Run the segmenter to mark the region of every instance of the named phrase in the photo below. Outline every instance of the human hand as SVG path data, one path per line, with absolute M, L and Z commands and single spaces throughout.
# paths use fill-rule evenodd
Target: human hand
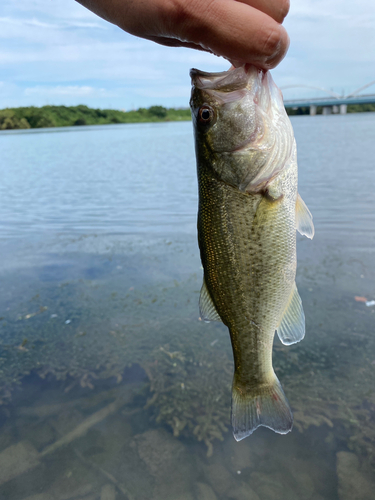
M 246 63 L 253 64 L 263 69 L 272 69 L 284 58 L 289 46 L 289 38 L 286 31 L 281 25 L 289 9 L 289 0 L 120 0 L 76 0 L 80 3 L 111 23 L 115 24 L 130 34 L 154 41 L 161 45 L 187 47 L 210 52 L 227 59 L 236 66 Z

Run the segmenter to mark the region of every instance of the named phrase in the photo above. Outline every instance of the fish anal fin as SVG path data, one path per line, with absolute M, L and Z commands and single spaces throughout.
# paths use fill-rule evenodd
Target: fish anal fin
M 300 234 L 305 236 L 311 239 L 313 238 L 315 232 L 311 213 L 304 202 L 298 193 L 296 204 L 296 228 Z
M 232 394 L 232 423 L 233 433 L 237 442 L 252 434 L 259 426 L 264 426 L 269 428 L 279 434 L 285 434 L 291 431 L 293 424 L 293 418 L 291 410 L 280 383 L 275 374 L 270 384 L 263 384 L 258 390 L 253 388 L 250 394 L 246 391 L 246 387 L 242 388 L 237 383 L 235 374 L 233 383 Z
M 305 332 L 305 318 L 301 300 L 295 282 L 294 286 L 285 309 L 280 323 L 277 328 L 277 332 L 280 340 L 284 345 L 290 345 L 299 342 L 304 338 Z
M 203 320 L 207 322 L 212 321 L 222 321 L 217 311 L 212 299 L 208 290 L 204 278 L 201 290 L 200 295 L 199 303 L 200 315 Z

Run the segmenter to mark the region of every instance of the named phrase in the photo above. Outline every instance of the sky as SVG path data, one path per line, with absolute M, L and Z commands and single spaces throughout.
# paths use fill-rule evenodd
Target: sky
M 224 71 L 230 66 L 224 59 L 202 52 L 180 48 L 168 48 L 130 35 L 96 16 L 73 0 L 1 0 L 0 9 L 0 110 L 4 107 L 83 104 L 97 108 L 134 109 L 156 105 L 171 107 L 187 107 L 190 94 L 189 68 L 195 67 L 205 71 Z M 287 56 L 272 73 L 275 81 L 282 88 L 299 84 L 325 88 L 344 95 L 375 79 L 375 0 L 291 0 L 291 10 L 284 23 L 292 42 Z M 283 89 L 285 99 L 302 96 L 321 96 L 321 91 L 300 87 Z M 375 92 L 374 84 L 367 92 Z

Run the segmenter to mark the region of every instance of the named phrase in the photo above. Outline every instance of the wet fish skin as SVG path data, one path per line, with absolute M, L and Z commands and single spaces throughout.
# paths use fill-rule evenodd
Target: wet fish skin
M 238 440 L 243 439 L 261 425 L 268 427 L 279 433 L 287 433 L 292 429 L 293 418 L 288 402 L 272 367 L 272 347 L 275 329 L 283 343 L 290 344 L 302 340 L 305 330 L 303 309 L 295 284 L 296 262 L 296 229 L 311 238 L 314 232 L 311 214 L 298 195 L 296 149 L 292 127 L 284 109 L 281 93 L 273 82 L 270 74 L 251 66 L 245 66 L 224 73 L 210 74 L 191 69 L 192 85 L 191 107 L 194 127 L 199 191 L 198 238 L 204 275 L 200 301 L 201 316 L 207 320 L 221 320 L 229 329 L 233 351 L 235 368 L 232 393 L 232 423 L 234 436 Z

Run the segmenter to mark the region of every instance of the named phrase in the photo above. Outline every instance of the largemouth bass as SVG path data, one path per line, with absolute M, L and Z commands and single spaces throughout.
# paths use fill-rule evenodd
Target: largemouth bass
M 294 424 L 291 409 L 272 367 L 272 348 L 274 335 L 276 330 L 282 343 L 289 345 L 302 340 L 305 333 L 305 320 L 301 300 L 295 284 L 296 264 L 296 230 L 312 239 L 314 232 L 311 214 L 298 194 L 296 146 L 292 127 L 284 107 L 281 93 L 269 73 L 248 65 L 222 73 L 206 73 L 195 69 L 191 70 L 192 86 L 191 107 L 194 127 L 199 189 L 198 238 L 204 276 L 200 299 L 200 314 L 203 319 L 221 321 L 229 328 L 234 358 L 234 374 L 232 392 L 232 424 L 234 436 L 237 441 L 249 436 L 258 426 L 265 426 L 281 434 L 289 432 Z

